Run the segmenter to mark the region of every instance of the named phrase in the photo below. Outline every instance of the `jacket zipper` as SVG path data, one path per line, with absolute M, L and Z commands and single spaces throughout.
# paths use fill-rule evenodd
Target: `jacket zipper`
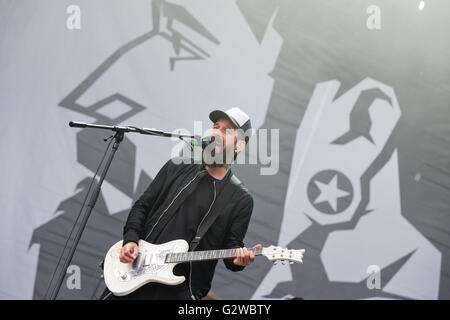
M 162 217 L 167 211 L 178 197 L 184 189 L 185 189 L 199 176 L 202 171 L 200 171 L 194 178 L 190 180 L 188 184 L 183 187 L 174 198 L 169 205 L 163 212 L 158 219 L 144 240 L 147 240 L 150 235 L 153 231 L 156 226 L 159 222 Z
M 216 189 L 215 180 L 213 180 L 214 194 L 213 200 L 207 212 L 203 218 L 202 219 L 197 229 L 195 237 L 197 235 L 200 227 L 205 219 L 209 213 L 215 201 L 216 197 Z M 189 285 L 189 289 L 191 294 L 191 298 L 194 300 L 196 300 L 192 292 L 191 282 L 192 276 L 192 261 L 190 261 L 190 268 Z

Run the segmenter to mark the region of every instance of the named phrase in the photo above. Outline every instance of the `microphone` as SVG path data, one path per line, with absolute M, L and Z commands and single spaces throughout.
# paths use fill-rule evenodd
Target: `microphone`
M 213 143 L 215 143 L 215 137 L 213 136 L 210 136 L 202 138 L 202 149 L 204 149 L 209 145 Z
M 215 137 L 213 136 L 209 136 L 201 138 L 200 136 L 196 136 L 195 140 L 192 141 L 191 144 L 193 148 L 196 145 L 200 146 L 201 145 L 203 151 L 209 144 L 215 143 Z

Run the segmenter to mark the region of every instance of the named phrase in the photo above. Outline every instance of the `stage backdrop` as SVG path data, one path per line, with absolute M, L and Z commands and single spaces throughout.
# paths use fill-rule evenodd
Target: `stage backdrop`
M 271 175 L 262 175 L 263 161 L 251 166 L 236 165 L 232 168 L 254 196 L 255 205 L 245 242 L 248 247 L 258 243 L 306 249 L 303 265 L 273 264 L 261 257 L 242 272 L 232 273 L 219 262 L 211 290 L 222 299 L 363 299 L 368 298 L 431 299 L 450 299 L 450 68 L 449 1 L 426 1 L 422 10 L 418 9 L 419 1 L 343 0 L 336 1 L 212 0 L 164 1 L 58 0 L 0 0 L 0 146 L 1 150 L 0 299 L 42 299 L 107 143 L 102 140 L 111 132 L 68 127 L 69 120 L 112 125 L 132 125 L 171 131 L 180 127 L 193 132 L 195 119 L 203 121 L 203 131 L 211 126 L 207 113 L 216 108 L 242 107 L 251 117 L 254 128 L 279 129 L 279 168 Z M 73 277 L 63 284 L 59 299 L 93 299 L 105 287 L 97 266 L 109 247 L 121 238 L 122 228 L 133 202 L 142 194 L 178 142 L 168 139 L 128 133 L 117 153 L 72 263 L 69 276 L 81 274 L 80 283 Z

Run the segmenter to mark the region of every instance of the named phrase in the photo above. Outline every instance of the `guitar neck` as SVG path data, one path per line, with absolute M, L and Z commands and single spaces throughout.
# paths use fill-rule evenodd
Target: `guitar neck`
M 165 262 L 168 263 L 179 263 L 195 261 L 216 260 L 220 259 L 235 258 L 236 256 L 236 252 L 237 248 L 233 249 L 214 250 L 202 251 L 185 252 L 177 253 L 171 253 L 167 254 Z M 251 251 L 256 255 L 254 256 L 262 255 L 263 248 L 251 248 L 247 251 Z

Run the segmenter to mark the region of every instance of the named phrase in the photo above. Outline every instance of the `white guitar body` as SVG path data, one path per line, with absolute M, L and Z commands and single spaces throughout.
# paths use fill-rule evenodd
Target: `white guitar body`
M 152 244 L 140 239 L 138 244 L 139 250 L 139 254 L 134 263 L 122 263 L 119 259 L 122 241 L 118 242 L 109 249 L 104 261 L 104 277 L 106 285 L 111 292 L 117 296 L 124 296 L 136 290 L 149 282 L 156 282 L 171 285 L 176 285 L 181 283 L 186 280 L 184 276 L 177 276 L 173 274 L 173 268 L 179 263 L 166 263 L 165 258 L 168 253 L 188 252 L 189 244 L 184 240 L 180 239 L 158 245 Z

